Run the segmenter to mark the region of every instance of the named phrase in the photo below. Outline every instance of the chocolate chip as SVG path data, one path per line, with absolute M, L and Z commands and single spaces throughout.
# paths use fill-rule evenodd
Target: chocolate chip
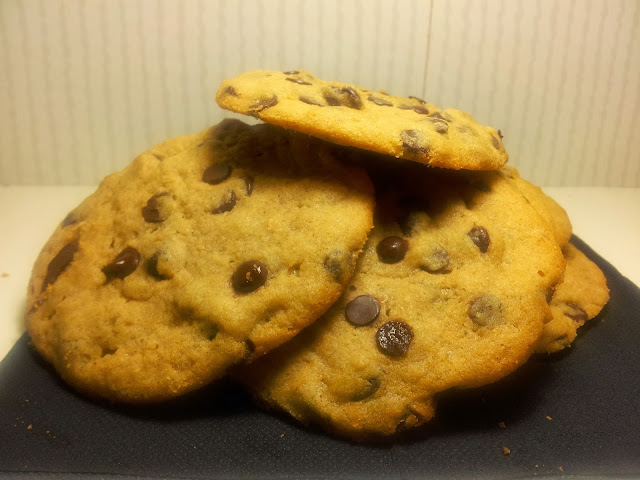
M 255 344 L 252 340 L 248 339 L 244 341 L 245 345 L 245 352 L 243 358 L 246 362 L 246 360 L 250 360 L 254 353 L 256 348 Z
M 203 173 L 202 180 L 206 183 L 213 185 L 221 183 L 225 180 L 230 176 L 232 171 L 232 167 L 226 162 L 210 165 Z
M 430 122 L 434 125 L 436 131 L 441 134 L 444 134 L 448 132 L 449 126 L 446 120 L 435 117 L 431 117 L 429 118 Z
M 70 212 L 63 220 L 61 224 L 62 228 L 72 225 L 78 222 L 80 220 L 75 216 L 74 212 Z
M 548 288 L 546 295 L 546 303 L 549 304 L 550 304 L 552 300 L 555 293 L 556 285 L 554 284 Z
M 497 132 L 500 138 L 501 141 L 504 137 L 504 136 L 501 131 L 500 128 Z
M 146 206 L 142 208 L 142 215 L 146 222 L 154 223 L 158 223 L 163 221 L 167 218 L 160 213 L 157 200 L 161 197 L 169 195 L 165 191 L 154 195 L 148 199 Z
M 445 121 L 449 121 L 439 112 L 435 112 L 431 114 L 430 113 L 429 117 L 434 118 L 436 118 Z
M 159 280 L 165 280 L 170 278 L 158 272 L 158 266 L 159 254 L 160 253 L 156 252 L 147 260 L 146 265 L 146 269 L 149 274 Z
M 353 324 L 359 326 L 366 325 L 374 321 L 378 316 L 380 312 L 380 305 L 375 297 L 368 295 L 361 295 L 349 302 L 345 309 L 345 314 L 348 321 Z
M 252 260 L 243 263 L 236 269 L 232 276 L 232 285 L 236 293 L 240 293 L 244 294 L 252 292 L 264 285 L 267 279 L 268 273 L 267 267 L 262 263 L 256 260 Z
M 286 75 L 292 75 L 299 74 L 299 71 L 295 70 L 291 71 L 282 72 Z
M 253 104 L 250 108 L 253 112 L 253 113 L 257 113 L 274 106 L 278 104 L 278 97 L 274 94 L 271 98 L 263 99 L 258 101 Z
M 431 273 L 442 272 L 448 269 L 450 262 L 450 256 L 447 250 L 439 245 L 435 245 L 432 249 L 430 253 L 423 261 L 420 268 L 426 271 Z
M 244 178 L 245 185 L 246 191 L 247 196 L 251 196 L 253 189 L 254 178 L 251 176 L 249 176 Z
M 427 102 L 420 98 L 414 96 L 410 96 L 407 98 L 413 99 L 417 101 L 421 104 L 426 104 Z
M 299 99 L 301 101 L 304 103 L 311 105 L 318 106 L 322 107 L 323 105 L 319 102 L 309 97 L 305 96 L 300 96 Z
M 229 86 L 225 89 L 224 93 L 231 96 L 238 97 L 238 95 L 236 91 L 233 86 Z
M 571 302 L 568 302 L 565 304 L 573 310 L 570 312 L 565 312 L 564 314 L 571 319 L 576 322 L 582 324 L 589 319 L 587 312 L 579 305 Z
M 334 250 L 327 255 L 324 260 L 323 267 L 331 274 L 335 281 L 341 283 L 345 274 L 349 268 L 349 263 L 352 261 L 353 257 L 350 253 L 343 250 Z
M 482 253 L 486 253 L 489 247 L 490 243 L 490 239 L 489 235 L 487 231 L 484 227 L 480 226 L 474 226 L 468 233 L 468 235 L 476 246 L 477 246 Z
M 427 143 L 426 140 L 421 132 L 416 130 L 405 130 L 401 132 L 401 139 L 403 143 L 403 148 L 407 151 L 416 154 L 426 154 L 428 151 Z
M 402 105 L 397 107 L 400 109 L 407 110 L 412 110 L 417 113 L 420 114 L 428 115 L 429 113 L 428 109 L 420 105 Z
M 370 95 L 368 98 L 368 100 L 380 106 L 392 106 L 394 105 L 390 102 L 386 100 Z
M 329 90 L 325 91 L 323 95 L 329 106 L 345 106 L 354 109 L 362 109 L 363 107 L 362 101 L 358 93 L 353 88 L 349 87 L 340 88 L 336 87 L 333 87 Z
M 493 136 L 491 136 L 493 145 L 496 149 L 498 149 L 500 148 L 500 144 L 498 140 Z
M 134 272 L 138 266 L 141 258 L 139 252 L 135 249 L 131 247 L 124 248 L 111 263 L 103 267 L 102 271 L 105 275 L 108 281 L 114 278 L 124 279 L 127 276 Z
M 218 214 L 231 211 L 236 204 L 236 196 L 234 191 L 229 191 L 227 196 L 218 207 L 214 208 L 211 213 L 214 214 Z
M 370 397 L 376 393 L 380 387 L 381 384 L 379 378 L 370 378 L 361 390 L 354 395 L 351 399 L 351 401 L 361 401 L 366 399 Z
M 376 334 L 376 340 L 378 347 L 384 354 L 395 357 L 403 355 L 408 349 L 413 337 L 413 332 L 411 327 L 403 321 L 389 321 L 380 327 Z
M 63 247 L 50 262 L 47 268 L 47 272 L 44 279 L 41 291 L 44 291 L 48 285 L 53 284 L 57 279 L 66 269 L 73 260 L 75 255 L 79 248 L 79 244 L 78 240 L 74 240 Z
M 408 249 L 408 242 L 404 238 L 397 236 L 389 236 L 379 242 L 376 249 L 379 259 L 384 263 L 396 263 L 403 260 Z
M 302 85 L 310 85 L 312 84 L 303 80 L 287 77 L 286 80 L 288 81 Z
M 474 323 L 480 326 L 492 326 L 502 322 L 503 320 L 501 311 L 502 307 L 501 301 L 493 295 L 487 294 L 475 298 L 469 305 L 467 313 L 468 315 Z

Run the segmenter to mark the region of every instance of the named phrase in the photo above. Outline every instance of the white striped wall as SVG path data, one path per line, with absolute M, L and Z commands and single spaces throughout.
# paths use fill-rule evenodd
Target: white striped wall
M 402 95 L 418 95 L 440 105 L 469 111 L 479 121 L 502 129 L 512 162 L 530 181 L 549 186 L 640 186 L 640 0 L 53 0 L 0 0 L 0 184 L 95 184 L 106 174 L 123 167 L 138 153 L 167 138 L 198 131 L 228 115 L 212 99 L 221 80 L 251 69 L 308 69 L 322 78 L 341 80 Z

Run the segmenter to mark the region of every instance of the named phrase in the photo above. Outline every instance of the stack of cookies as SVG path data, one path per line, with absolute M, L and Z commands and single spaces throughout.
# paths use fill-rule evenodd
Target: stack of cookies
M 289 413 L 297 419 L 356 440 L 384 436 L 424 424 L 434 416 L 438 395 L 449 389 L 479 387 L 504 377 L 526 362 L 532 353 L 556 352 L 571 345 L 579 326 L 597 315 L 609 298 L 605 279 L 598 267 L 570 243 L 571 224 L 563 208 L 508 166 L 501 132 L 478 124 L 467 114 L 453 109 L 443 110 L 416 97 L 400 97 L 336 82 L 323 81 L 304 71 L 279 72 L 256 71 L 222 83 L 216 99 L 221 107 L 266 121 L 255 126 L 228 119 L 203 132 L 165 142 L 138 156 L 127 168 L 104 179 L 97 190 L 63 220 L 36 260 L 28 289 L 27 324 L 34 346 L 69 384 L 88 396 L 133 404 L 168 401 L 230 374 L 247 386 L 262 405 Z

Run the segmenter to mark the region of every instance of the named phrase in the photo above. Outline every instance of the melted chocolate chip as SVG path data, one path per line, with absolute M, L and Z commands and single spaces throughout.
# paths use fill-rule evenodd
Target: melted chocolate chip
M 292 75 L 299 74 L 299 71 L 295 70 L 291 71 L 282 72 L 286 75 Z
M 444 134 L 448 132 L 449 126 L 448 122 L 446 120 L 436 117 L 431 117 L 429 118 L 430 122 L 434 125 L 436 131 L 441 134 Z
M 70 212 L 63 220 L 61 224 L 62 228 L 72 225 L 78 222 L 80 220 L 75 216 L 74 212 Z
M 287 77 L 286 80 L 297 84 L 304 85 L 311 85 L 311 83 L 304 81 L 304 80 Z
M 44 291 L 48 285 L 53 284 L 57 279 L 66 269 L 73 260 L 75 255 L 79 248 L 79 242 L 76 240 L 67 244 L 63 247 L 61 249 L 51 261 L 48 266 L 46 275 L 44 279 L 41 291 Z
M 436 118 L 440 120 L 447 121 L 447 119 L 439 112 L 435 112 L 431 114 L 430 113 L 429 117 L 434 118 Z
M 497 132 L 501 140 L 505 137 L 504 136 L 502 133 L 500 129 Z
M 238 95 L 236 91 L 233 86 L 229 86 L 225 89 L 224 93 L 231 96 L 238 97 Z
M 214 214 L 218 214 L 231 211 L 236 204 L 236 196 L 234 191 L 229 191 L 227 196 L 218 207 L 214 208 L 211 213 Z
M 300 96 L 299 99 L 301 101 L 304 103 L 311 105 L 318 106 L 322 107 L 323 105 L 319 102 L 315 100 L 312 98 L 305 96 Z
M 417 101 L 421 104 L 426 104 L 427 102 L 420 98 L 414 96 L 410 96 L 407 98 L 413 99 Z
M 332 89 L 325 91 L 323 95 L 329 106 L 345 106 L 354 109 L 362 109 L 363 107 L 362 101 L 358 93 L 353 88 L 349 87 L 340 88 L 332 87 Z
M 416 130 L 405 130 L 401 132 L 401 139 L 403 144 L 403 148 L 407 151 L 411 153 L 418 154 L 425 154 L 428 152 L 428 148 L 426 144 L 426 140 L 421 132 Z
M 367 399 L 373 395 L 377 392 L 381 385 L 379 378 L 370 378 L 361 390 L 354 395 L 351 399 L 351 401 L 361 401 Z
M 274 95 L 270 98 L 264 99 L 258 101 L 253 104 L 250 108 L 254 113 L 257 113 L 274 106 L 278 104 L 278 99 L 276 95 Z
M 165 280 L 170 278 L 158 272 L 158 266 L 159 254 L 160 253 L 156 252 L 147 260 L 146 265 L 146 269 L 149 274 L 155 278 L 159 280 Z
M 565 304 L 573 310 L 570 312 L 565 312 L 564 314 L 571 319 L 576 322 L 582 324 L 589 319 L 587 312 L 579 304 L 568 302 Z
M 334 250 L 324 259 L 323 266 L 332 276 L 336 282 L 341 282 L 345 273 L 347 272 L 350 262 L 353 258 L 351 254 L 343 250 Z
M 150 197 L 145 207 L 142 208 L 142 215 L 146 222 L 154 223 L 158 223 L 164 221 L 167 217 L 162 215 L 159 210 L 157 199 L 161 197 L 169 194 L 165 192 L 161 192 Z
M 390 263 L 390 264 L 399 262 L 404 259 L 409 246 L 407 240 L 398 236 L 389 236 L 379 242 L 376 249 L 379 259 L 384 263 Z
M 382 106 L 392 106 L 394 105 L 390 102 L 386 100 L 370 95 L 367 99 L 377 105 Z
M 244 178 L 245 185 L 246 191 L 247 196 L 251 196 L 253 190 L 254 178 L 251 176 L 249 176 Z
M 243 263 L 236 269 L 232 276 L 232 285 L 236 293 L 246 294 L 256 290 L 265 284 L 268 276 L 268 269 L 264 264 L 256 260 L 252 260 Z
M 232 171 L 232 167 L 226 162 L 210 165 L 203 173 L 202 180 L 206 183 L 213 185 L 218 184 L 230 177 Z
M 345 309 L 345 314 L 348 321 L 353 324 L 359 326 L 366 325 L 374 321 L 378 316 L 380 312 L 380 305 L 375 297 L 367 295 L 361 295 L 349 302 Z
M 492 326 L 502 322 L 503 320 L 501 311 L 502 307 L 501 301 L 493 295 L 487 294 L 475 298 L 470 304 L 467 313 L 468 315 L 474 323 L 480 326 Z
M 491 136 L 493 146 L 497 149 L 500 149 L 500 144 L 498 140 L 493 136 Z
M 124 279 L 127 276 L 134 272 L 138 266 L 141 258 L 139 252 L 135 249 L 131 247 L 124 248 L 111 263 L 103 267 L 102 271 L 105 275 L 108 281 L 114 278 Z
M 480 226 L 474 226 L 468 233 L 468 235 L 476 246 L 477 246 L 482 253 L 486 253 L 489 247 L 490 243 L 490 239 L 489 235 L 487 231 L 484 227 Z
M 431 273 L 436 273 L 443 272 L 448 269 L 450 262 L 450 256 L 446 249 L 445 249 L 439 245 L 437 245 L 432 248 L 430 255 L 425 258 L 422 265 L 420 267 L 421 269 Z
M 423 106 L 419 105 L 402 105 L 397 107 L 400 109 L 407 110 L 412 110 L 417 113 L 420 114 L 428 115 L 429 113 L 428 109 Z
M 380 327 L 376 334 L 376 340 L 378 347 L 384 354 L 395 357 L 403 355 L 408 349 L 413 337 L 413 332 L 411 327 L 403 321 L 389 321 Z

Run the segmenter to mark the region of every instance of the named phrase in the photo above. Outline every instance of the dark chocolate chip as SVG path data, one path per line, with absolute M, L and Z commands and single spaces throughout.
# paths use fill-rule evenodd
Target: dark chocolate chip
M 429 113 L 428 109 L 423 106 L 419 105 L 402 105 L 397 107 L 400 109 L 407 110 L 412 110 L 415 112 L 419 114 L 428 115 Z
M 429 117 L 434 118 L 436 118 L 445 121 L 449 121 L 439 112 L 435 112 L 431 114 L 430 113 Z
M 61 224 L 62 228 L 72 225 L 78 222 L 80 220 L 75 216 L 74 212 L 70 212 L 63 220 Z
M 492 326 L 502 322 L 503 318 L 501 313 L 502 305 L 501 301 L 493 295 L 487 294 L 475 298 L 469 305 L 467 313 L 468 315 L 474 323 L 480 326 Z
M 170 278 L 158 272 L 158 266 L 159 254 L 160 253 L 156 252 L 147 260 L 146 265 L 146 269 L 149 274 L 155 278 L 159 280 L 165 280 Z
M 404 259 L 409 246 L 407 240 L 398 236 L 389 236 L 379 242 L 376 249 L 379 258 L 382 262 L 391 264 L 399 262 Z
M 449 126 L 448 122 L 446 120 L 435 117 L 431 117 L 429 118 L 430 122 L 434 125 L 436 131 L 441 134 L 444 134 L 448 132 Z
M 286 75 L 292 75 L 299 74 L 299 71 L 295 70 L 291 71 L 282 72 Z
M 502 133 L 500 129 L 497 132 L 501 140 L 505 137 L 504 136 Z
M 347 272 L 349 268 L 349 264 L 353 258 L 351 254 L 343 250 L 334 250 L 324 259 L 323 266 L 332 276 L 336 282 L 342 282 L 344 276 Z
M 368 100 L 380 106 L 392 106 L 394 105 L 390 102 L 386 100 L 370 95 L 368 98 Z
M 249 176 L 244 178 L 245 185 L 246 189 L 246 192 L 247 196 L 251 196 L 253 190 L 254 178 L 251 176 Z
M 345 106 L 354 109 L 362 109 L 363 107 L 362 101 L 358 93 L 353 88 L 349 87 L 340 88 L 336 87 L 333 87 L 329 90 L 325 91 L 323 95 L 329 106 Z
M 206 183 L 213 185 L 221 183 L 225 180 L 230 176 L 232 171 L 232 167 L 226 162 L 210 165 L 203 173 L 202 180 Z
M 482 253 L 486 253 L 489 247 L 490 243 L 490 239 L 489 235 L 487 231 L 484 227 L 480 226 L 474 226 L 468 233 L 468 235 L 476 246 L 477 246 Z
M 368 295 L 362 295 L 350 301 L 345 307 L 345 314 L 348 321 L 353 324 L 359 326 L 366 325 L 374 321 L 378 316 L 380 312 L 380 305 L 375 297 Z
M 105 275 L 108 281 L 114 278 L 124 279 L 127 276 L 134 272 L 138 266 L 141 258 L 139 252 L 135 249 L 131 247 L 124 248 L 111 263 L 103 267 L 102 271 Z
M 301 101 L 304 103 L 311 105 L 318 106 L 322 107 L 323 105 L 319 102 L 315 100 L 312 98 L 305 96 L 300 96 L 299 99 Z
M 384 354 L 395 357 L 403 355 L 408 349 L 413 337 L 413 330 L 409 325 L 402 321 L 389 321 L 380 327 L 376 334 L 376 340 L 378 347 Z
M 264 264 L 256 260 L 252 260 L 243 263 L 236 269 L 232 276 L 232 285 L 236 293 L 240 293 L 244 294 L 252 292 L 256 290 L 265 284 L 268 276 L 268 269 Z
M 419 131 L 415 130 L 405 130 L 401 132 L 401 139 L 403 143 L 403 148 L 407 151 L 416 154 L 426 154 L 428 150 L 426 139 L 424 139 L 424 135 Z
M 576 322 L 582 324 L 589 319 L 587 312 L 579 304 L 568 302 L 565 304 L 573 310 L 570 312 L 565 312 L 564 314 L 571 319 Z
M 377 392 L 381 385 L 379 378 L 370 378 L 361 390 L 354 395 L 351 399 L 351 401 L 361 401 L 367 399 L 373 395 Z
M 236 204 L 236 196 L 234 191 L 230 191 L 220 205 L 212 210 L 211 214 L 218 214 L 231 211 Z
M 500 144 L 498 140 L 493 136 L 491 136 L 493 145 L 496 149 L 500 149 Z
M 442 272 L 448 269 L 450 262 L 450 256 L 447 250 L 439 245 L 435 245 L 432 249 L 430 255 L 425 258 L 420 268 L 426 271 L 431 273 Z
M 286 80 L 297 84 L 304 85 L 311 85 L 311 83 L 304 81 L 304 80 L 287 77 Z
M 274 106 L 278 104 L 278 99 L 275 94 L 270 98 L 263 99 L 254 103 L 250 108 L 254 113 L 257 113 Z
M 414 96 L 410 96 L 407 98 L 413 99 L 417 101 L 421 104 L 426 104 L 427 102 L 420 98 Z
M 231 96 L 238 97 L 238 95 L 236 91 L 233 86 L 229 86 L 225 89 L 224 93 Z
M 78 240 L 74 240 L 63 247 L 50 262 L 47 268 L 47 272 L 43 282 L 41 291 L 44 291 L 48 285 L 53 284 L 57 279 L 66 269 L 73 260 L 75 255 L 79 248 L 79 244 Z
M 146 222 L 154 223 L 158 223 L 163 221 L 167 218 L 160 213 L 158 204 L 157 199 L 163 196 L 167 196 L 169 194 L 167 192 L 163 192 L 154 195 L 150 197 L 145 207 L 142 208 L 142 215 Z

